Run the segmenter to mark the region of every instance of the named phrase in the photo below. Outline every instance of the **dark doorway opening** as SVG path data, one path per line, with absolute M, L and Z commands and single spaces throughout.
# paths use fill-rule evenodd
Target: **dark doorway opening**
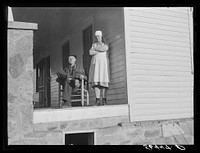
M 93 41 L 93 26 L 91 25 L 89 26 L 82 31 L 83 47 L 83 67 L 85 71 L 87 77 L 89 77 L 89 71 L 91 59 L 91 56 L 89 55 L 89 51 L 92 45 Z M 87 85 L 87 90 L 88 88 L 88 83 Z
M 62 47 L 62 61 L 63 69 L 67 67 L 69 67 L 68 59 L 67 59 L 70 53 L 70 40 L 69 40 L 65 42 Z
M 65 145 L 94 145 L 94 132 L 89 132 L 91 133 L 79 133 L 65 134 Z
M 40 61 L 36 66 L 36 92 L 40 93 L 39 94 L 39 101 L 34 103 L 34 108 L 36 108 L 51 107 L 51 93 L 50 86 L 51 88 L 50 80 L 51 82 L 50 73 L 50 56 L 48 56 Z

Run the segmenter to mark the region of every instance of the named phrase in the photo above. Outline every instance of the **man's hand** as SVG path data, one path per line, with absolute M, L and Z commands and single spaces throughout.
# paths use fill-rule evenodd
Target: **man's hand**
M 80 74 L 80 79 L 84 79 L 84 75 Z
M 75 79 L 75 86 L 78 87 L 80 86 L 80 83 L 78 79 Z

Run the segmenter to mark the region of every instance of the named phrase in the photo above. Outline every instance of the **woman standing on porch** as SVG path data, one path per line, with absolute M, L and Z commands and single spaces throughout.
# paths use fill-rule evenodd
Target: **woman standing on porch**
M 89 82 L 92 86 L 94 88 L 96 99 L 96 104 L 97 106 L 107 104 L 106 97 L 107 90 L 109 86 L 109 63 L 107 51 L 108 51 L 108 46 L 105 39 L 104 38 L 101 31 L 96 31 L 95 34 L 96 42 L 92 44 L 92 46 L 89 52 L 92 57 L 91 62 L 89 73 Z M 100 94 L 102 90 L 102 101 L 100 101 Z

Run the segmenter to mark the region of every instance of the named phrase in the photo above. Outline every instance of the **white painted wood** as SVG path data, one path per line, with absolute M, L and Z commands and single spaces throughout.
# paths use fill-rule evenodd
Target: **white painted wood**
M 142 31 L 137 31 L 134 29 L 133 28 L 130 32 L 132 36 L 133 37 L 144 38 L 148 38 L 162 40 L 177 42 L 186 43 L 187 45 L 189 38 L 190 37 L 185 37 L 179 38 L 181 37 L 175 37 L 172 35 L 165 35 L 157 33 L 151 33 L 151 32 L 149 33 L 145 31 L 146 32 Z
M 187 14 L 187 7 L 132 7 L 128 8 L 130 11 L 135 10 L 160 10 L 170 12 L 174 12 L 183 14 Z
M 164 88 L 171 87 L 191 87 L 193 86 L 192 82 L 165 82 L 159 81 L 161 82 L 153 81 L 155 82 L 151 81 L 133 81 L 132 79 L 132 84 L 131 82 L 132 87 L 166 87 Z
M 136 26 L 138 27 L 142 26 L 143 27 L 147 27 L 151 29 L 158 29 L 168 31 L 176 32 L 188 34 L 189 33 L 189 29 L 186 27 L 180 27 L 172 25 L 156 24 L 149 22 L 145 20 L 144 21 L 132 20 L 134 21 L 131 25 L 132 27 Z
M 132 64 L 132 66 L 136 69 L 142 69 L 157 70 L 171 70 L 184 71 L 188 72 L 191 71 L 191 67 L 186 67 L 174 66 L 170 66 L 156 65 L 141 64 Z
M 171 87 L 165 88 L 167 87 L 163 87 L 157 88 L 159 87 L 143 87 L 139 88 L 133 88 L 132 93 L 133 91 L 134 96 L 136 93 L 146 94 L 145 93 L 149 94 L 152 93 L 159 93 L 157 94 L 162 93 L 192 93 L 193 88 L 191 87 L 184 88 L 178 87 Z
M 159 14 L 152 14 L 147 12 L 143 12 L 139 10 L 132 10 L 130 15 L 131 17 L 134 16 L 149 18 L 154 19 L 161 20 L 170 21 L 182 23 L 187 23 L 188 21 L 188 19 L 186 18 L 179 18 L 171 16 L 167 16 L 163 17 L 163 15 Z
M 192 97 L 193 95 L 192 91 L 186 92 L 181 92 L 175 91 L 174 93 L 166 91 L 166 92 L 163 93 L 163 92 L 145 93 L 146 92 L 140 93 L 134 93 L 133 98 L 133 99 L 138 98 L 156 98 L 154 99 L 159 98 L 166 98 L 171 97 L 169 98 L 177 97 L 181 98 L 186 97 L 186 98 L 188 97 Z
M 179 52 L 189 52 L 190 50 L 190 48 L 188 47 L 172 46 L 171 44 L 171 46 L 163 44 L 159 44 L 144 42 L 146 43 L 137 41 L 132 41 L 131 43 L 131 47 L 133 47 L 133 48 L 131 48 L 132 51 L 135 46 L 136 47 L 139 48 L 137 47 L 147 48 L 154 49 L 163 50 L 174 51 L 179 50 Z
M 133 54 L 132 52 L 131 57 L 134 61 L 134 58 L 145 59 L 149 59 L 158 60 L 173 61 L 171 62 L 176 61 L 186 61 L 186 62 L 191 60 L 190 57 L 185 57 L 171 56 L 162 55 L 148 54 L 134 53 Z
M 137 116 L 141 116 L 156 115 L 166 114 L 164 115 L 172 114 L 176 114 L 174 113 L 178 114 L 181 113 L 179 114 L 184 113 L 190 113 L 192 109 L 187 107 L 182 107 L 184 108 L 162 108 L 164 109 L 160 108 L 156 110 L 154 109 L 142 108 L 144 109 L 140 110 L 134 109 L 133 115 Z
M 137 22 L 142 23 L 146 23 L 159 25 L 163 25 L 171 27 L 182 28 L 187 28 L 187 24 L 186 23 L 182 23 L 171 21 L 160 20 L 149 18 L 142 17 L 140 16 L 141 17 L 136 16 L 132 16 L 131 20 L 133 23 L 133 21 L 137 23 Z
M 175 51 L 177 52 L 173 51 L 160 50 L 156 49 L 158 50 L 153 49 L 141 48 L 134 47 L 131 52 L 132 53 L 134 54 L 135 53 L 145 54 L 156 55 L 166 56 L 173 57 L 171 56 L 176 57 L 186 57 L 190 56 L 190 53 L 189 52 L 179 52 Z M 179 54 L 181 53 L 181 55 Z
M 166 11 L 170 12 L 174 12 L 183 14 L 187 14 L 187 7 L 180 7 L 174 8 L 176 7 L 171 7 Z
M 159 14 L 163 16 L 163 17 L 166 16 L 173 16 L 174 17 L 187 19 L 188 18 L 187 13 L 185 10 L 184 13 L 176 12 L 169 11 L 171 10 L 171 9 L 168 11 L 165 10 L 167 9 L 163 9 L 156 8 L 152 9 L 143 9 L 138 11 L 145 12 L 152 14 Z
M 188 13 L 189 11 L 188 15 L 189 13 L 189 25 L 190 37 L 189 35 L 190 43 L 190 48 L 191 62 L 191 70 L 193 75 L 194 73 L 194 64 L 193 57 L 194 59 L 193 54 L 194 53 L 193 50 L 194 46 L 193 45 L 193 36 L 194 38 L 193 32 L 194 34 L 193 27 L 193 8 L 188 8 Z
M 12 10 L 12 8 L 8 6 L 7 9 L 8 7 L 8 21 L 14 21 Z
M 147 42 L 153 44 L 163 44 L 169 46 L 174 46 L 187 47 L 191 47 L 188 45 L 191 45 L 187 42 L 188 43 L 184 42 L 180 42 L 169 40 L 156 39 L 152 38 L 139 37 L 134 35 L 131 35 L 131 41 L 136 42 L 145 42 L 143 43 Z
M 176 103 L 181 103 L 188 102 L 192 103 L 193 99 L 193 96 L 189 97 L 165 97 L 161 98 L 163 97 L 159 98 L 138 98 L 134 100 L 134 105 L 135 103 L 134 107 L 135 105 L 146 104 L 150 104 L 154 103 L 163 104 L 167 103 L 168 104 L 173 103 L 171 104 Z
M 160 81 L 165 82 L 191 82 L 193 81 L 193 77 L 191 76 L 186 77 L 180 76 L 182 77 L 172 76 L 168 77 L 170 76 L 154 76 L 140 75 L 136 75 L 132 77 L 132 81 L 151 81 L 156 82 L 154 81 L 158 82 L 162 82 Z
M 181 102 L 169 103 L 161 103 L 163 104 L 157 103 L 152 103 L 154 102 L 147 104 L 141 104 L 135 105 L 135 110 L 139 110 L 137 111 L 142 110 L 140 111 L 146 110 L 150 110 L 163 109 L 167 109 L 165 108 L 169 109 L 173 109 L 177 108 L 178 109 L 185 108 L 189 108 L 193 107 L 192 102 L 191 104 L 188 100 L 188 102 L 184 102 L 180 103 Z
M 125 49 L 126 65 L 126 74 L 127 80 L 126 78 L 127 82 L 127 96 L 128 104 L 130 104 L 131 106 L 132 98 L 133 100 L 131 90 L 132 86 L 131 81 L 132 83 L 131 78 L 132 74 L 131 73 L 131 59 L 128 57 L 131 57 L 130 47 L 131 45 L 130 41 L 131 37 L 130 39 L 130 35 L 129 31 L 131 30 L 130 24 L 131 26 L 130 19 L 131 19 L 130 16 L 130 8 L 124 8 L 124 26 L 125 34 L 124 32 L 125 38 Z M 132 112 L 133 110 L 134 109 L 129 109 L 130 113 L 133 113 Z M 131 114 L 130 117 L 131 119 L 132 115 L 132 114 Z
M 164 76 L 191 76 L 191 73 L 190 72 L 178 71 L 171 71 L 167 70 L 169 71 L 156 70 L 152 70 L 144 69 L 146 70 L 141 70 L 133 69 L 135 70 L 131 70 L 131 74 L 134 75 L 139 75 L 137 74 L 142 75 L 140 74 L 145 75 L 143 74 L 149 75 Z
M 181 61 L 175 61 L 171 62 L 167 61 L 163 61 L 159 60 L 161 61 L 149 59 L 135 59 L 133 60 L 132 58 L 131 63 L 134 64 L 142 64 L 157 65 L 169 66 L 173 66 L 188 67 L 190 63 L 191 62 Z
M 133 116 L 132 120 L 135 121 L 143 121 L 158 120 L 164 120 L 177 119 L 186 118 L 190 118 L 194 117 L 193 115 L 193 111 L 191 110 L 190 112 L 174 113 L 163 114 L 147 115 L 146 116 L 140 115 L 139 116 L 133 115 Z
M 139 26 L 134 26 L 130 25 L 131 29 L 130 28 L 130 32 L 132 31 L 145 32 L 155 34 L 159 35 L 158 34 L 162 36 L 162 35 L 167 36 L 177 37 L 180 38 L 184 37 L 185 39 L 190 35 L 187 33 L 183 33 L 175 31 L 168 31 L 163 29 L 149 28 L 141 25 Z M 151 22 L 150 20 L 149 22 Z
M 171 119 L 189 117 L 193 117 L 193 79 L 191 73 L 191 59 L 190 50 L 191 50 L 189 25 L 188 8 L 160 8 L 144 9 L 138 8 L 124 8 L 125 27 L 126 63 L 127 69 L 128 89 L 130 109 L 130 117 L 131 121 L 167 119 Z
M 105 105 L 107 106 L 103 106 L 85 107 L 81 107 L 62 109 L 46 109 L 34 110 L 33 115 L 33 122 L 34 124 L 43 123 L 53 122 L 62 121 L 82 120 L 87 119 L 94 119 L 106 117 L 123 116 L 128 116 L 128 105 L 111 105 L 113 106 Z

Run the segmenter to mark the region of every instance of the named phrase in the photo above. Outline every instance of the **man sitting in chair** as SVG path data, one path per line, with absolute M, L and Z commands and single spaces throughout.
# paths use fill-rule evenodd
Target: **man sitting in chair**
M 57 74 L 58 76 L 58 81 L 63 87 L 63 91 L 62 104 L 63 106 L 63 102 L 65 106 L 71 106 L 71 95 L 72 91 L 75 92 L 78 90 L 81 84 L 80 83 L 81 79 L 87 79 L 87 75 L 86 77 L 84 69 L 80 66 L 76 64 L 76 59 L 77 59 L 76 55 L 71 55 L 67 58 L 70 65 L 69 66 L 69 67 L 64 68 L 64 70 L 62 69 L 59 70 Z

